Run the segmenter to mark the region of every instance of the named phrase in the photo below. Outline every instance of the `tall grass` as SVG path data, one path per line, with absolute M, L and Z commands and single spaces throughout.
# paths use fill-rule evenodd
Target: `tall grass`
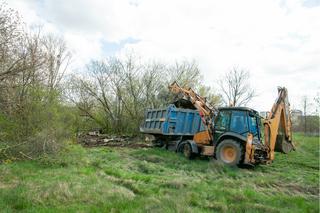
M 189 161 L 179 154 L 160 149 L 95 148 L 85 149 L 76 145 L 72 145 L 59 155 L 48 156 L 40 161 L 26 161 L 0 165 L 0 210 L 6 212 L 14 212 L 18 211 L 29 212 L 319 212 L 319 138 L 296 135 L 295 139 L 297 150 L 286 155 L 277 152 L 275 162 L 270 165 L 261 165 L 253 169 L 232 168 L 223 166 L 211 159 L 199 158 Z

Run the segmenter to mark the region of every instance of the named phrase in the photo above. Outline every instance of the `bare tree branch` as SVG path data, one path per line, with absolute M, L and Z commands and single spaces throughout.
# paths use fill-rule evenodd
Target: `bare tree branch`
M 245 69 L 240 69 L 236 67 L 233 67 L 233 68 L 221 78 L 219 79 L 218 83 L 220 87 L 220 89 L 222 93 L 223 101 L 225 105 L 236 106 L 246 106 L 256 95 L 255 90 L 251 88 L 250 84 L 249 83 L 249 79 L 250 75 L 249 72 L 244 70 Z

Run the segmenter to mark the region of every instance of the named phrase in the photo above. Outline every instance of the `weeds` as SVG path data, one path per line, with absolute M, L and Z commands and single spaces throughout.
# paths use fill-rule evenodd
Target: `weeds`
M 284 155 L 277 153 L 275 162 L 269 166 L 260 165 L 254 169 L 249 169 L 226 167 L 211 159 L 203 159 L 199 158 L 191 161 L 178 154 L 160 149 L 93 148 L 85 149 L 76 145 L 70 145 L 61 154 L 52 156 L 48 155 L 39 161 L 28 161 L 11 163 L 0 165 L 0 209 L 6 212 L 22 211 L 27 212 L 148 212 L 319 212 L 319 164 L 319 147 L 318 138 L 312 137 L 305 138 L 297 135 L 297 151 Z

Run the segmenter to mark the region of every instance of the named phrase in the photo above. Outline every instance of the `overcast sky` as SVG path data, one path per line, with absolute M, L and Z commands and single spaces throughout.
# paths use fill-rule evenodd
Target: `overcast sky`
M 233 66 L 241 67 L 249 70 L 251 74 L 251 84 L 257 91 L 259 96 L 253 100 L 249 106 L 260 111 L 270 110 L 273 102 L 277 95 L 277 86 L 284 86 L 288 87 L 291 108 L 301 108 L 301 100 L 303 95 L 308 95 L 310 102 L 320 90 L 320 0 L 197 0 L 190 1 L 186 0 L 7 0 L 8 5 L 17 10 L 29 26 L 43 24 L 44 31 L 58 34 L 64 37 L 73 53 L 73 61 L 72 68 L 74 72 L 92 59 L 99 59 L 113 55 L 120 55 L 127 51 L 133 51 L 145 59 L 153 59 L 169 62 L 186 59 L 196 59 L 199 65 L 206 84 L 218 89 L 216 79 Z

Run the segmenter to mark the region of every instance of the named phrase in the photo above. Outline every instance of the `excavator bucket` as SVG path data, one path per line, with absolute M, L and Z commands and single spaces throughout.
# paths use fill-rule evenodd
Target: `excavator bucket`
M 181 88 L 182 89 L 176 81 L 175 81 L 170 85 L 168 86 L 170 87 L 168 87 L 171 92 L 175 93 L 175 94 L 180 92 Z
M 293 142 L 288 142 L 283 135 L 278 135 L 276 140 L 275 147 L 275 151 L 277 152 L 281 152 L 286 154 L 292 151 L 293 149 L 294 151 L 294 147 L 292 143 Z
M 292 129 L 290 109 L 290 104 L 288 98 L 288 90 L 284 87 L 278 87 L 278 97 L 275 102 L 272 108 L 270 113 L 264 122 L 265 128 L 265 144 L 269 145 L 270 155 L 270 160 L 274 160 L 274 155 L 273 151 L 277 152 L 281 152 L 286 154 L 293 150 L 295 150 L 294 146 L 292 142 Z

